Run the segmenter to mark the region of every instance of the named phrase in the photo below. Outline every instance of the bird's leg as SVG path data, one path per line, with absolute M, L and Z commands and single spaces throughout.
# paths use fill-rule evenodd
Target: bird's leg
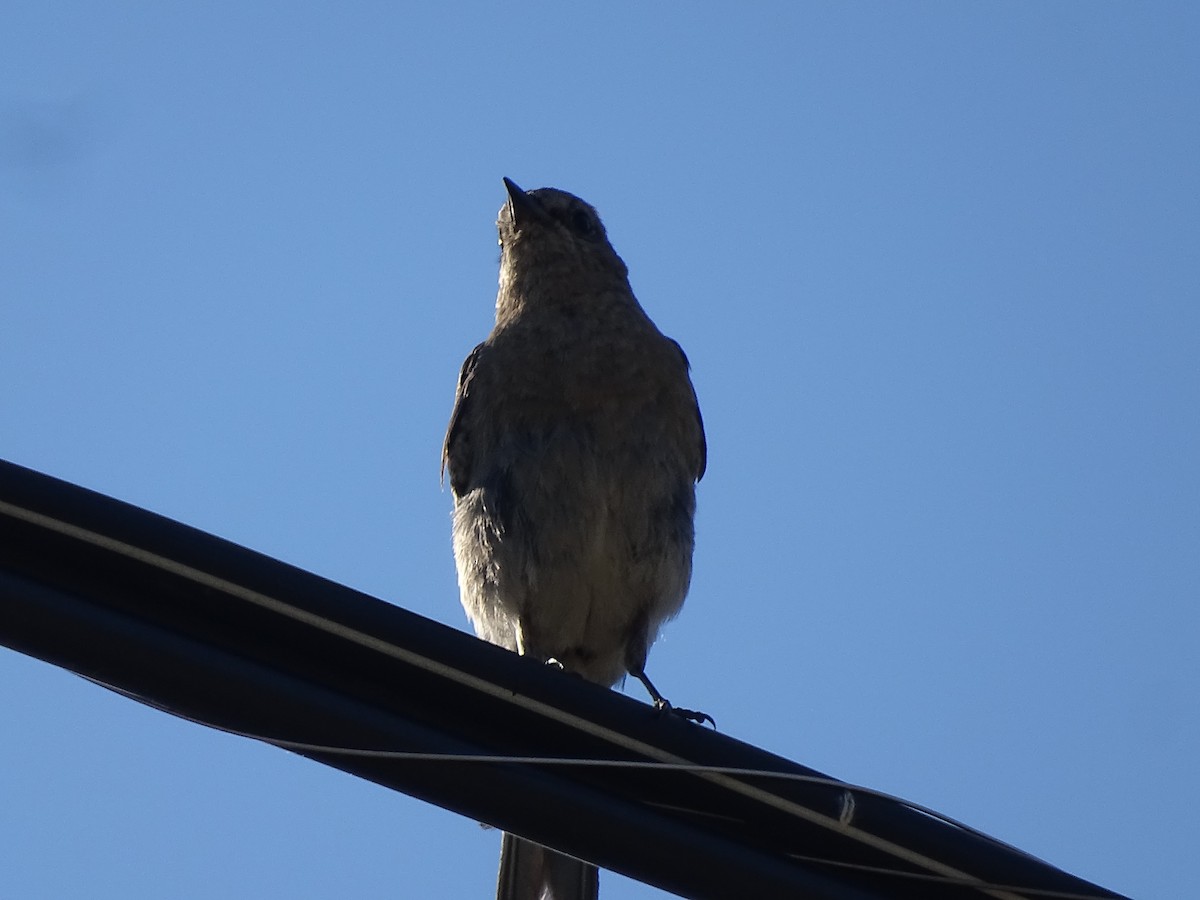
M 644 669 L 639 669 L 631 672 L 645 687 L 651 696 L 655 710 L 659 712 L 669 712 L 698 724 L 709 723 L 716 729 L 715 720 L 707 713 L 673 706 L 657 689 L 645 673 Z

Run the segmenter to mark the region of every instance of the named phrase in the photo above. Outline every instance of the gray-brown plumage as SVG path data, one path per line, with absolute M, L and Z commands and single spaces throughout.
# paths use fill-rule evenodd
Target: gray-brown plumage
M 454 496 L 453 543 L 462 603 L 479 637 L 524 654 L 556 662 L 592 681 L 611 686 L 629 672 L 643 681 L 658 706 L 669 706 L 645 676 L 646 655 L 662 624 L 680 610 L 689 584 L 694 538 L 695 484 L 705 472 L 706 452 L 702 421 L 682 349 L 658 330 L 631 293 L 625 265 L 613 250 L 594 208 L 571 194 L 549 188 L 525 192 L 505 178 L 509 197 L 498 218 L 501 258 L 495 328 L 463 364 L 442 458 Z M 593 868 L 505 834 L 499 894 L 503 900 L 567 900 L 595 896 L 596 874 Z

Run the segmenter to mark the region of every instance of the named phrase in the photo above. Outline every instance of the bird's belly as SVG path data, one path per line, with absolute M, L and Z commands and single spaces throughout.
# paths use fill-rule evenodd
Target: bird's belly
M 625 673 L 626 646 L 634 628 L 652 625 L 652 632 L 679 609 L 691 575 L 691 481 L 664 475 L 672 468 L 661 446 L 605 445 L 594 428 L 568 429 L 560 424 L 548 434 L 498 455 L 503 462 L 461 499 L 456 514 L 455 539 L 465 606 L 480 636 L 542 658 L 553 657 L 592 680 L 611 685 Z

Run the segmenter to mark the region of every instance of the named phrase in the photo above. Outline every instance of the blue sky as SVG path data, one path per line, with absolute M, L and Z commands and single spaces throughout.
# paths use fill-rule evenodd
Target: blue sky
M 1139 898 L 1197 896 L 1200 604 L 1200 14 L 1194 4 L 757 4 L 463 5 L 8 2 L 0 31 L 0 457 L 146 507 L 463 629 L 449 545 L 449 495 L 438 487 L 438 454 L 460 361 L 491 325 L 502 178 L 572 190 L 598 207 L 644 307 L 689 353 L 708 431 L 710 469 L 700 487 L 696 573 L 688 604 L 651 653 L 649 673 L 671 698 L 713 713 L 725 732 L 829 773 L 935 807 L 1080 875 Z M 39 662 L 0 649 L 0 847 L 0 897 L 488 897 L 500 838 L 472 822 L 280 751 L 176 721 Z M 662 895 L 606 873 L 607 900 Z

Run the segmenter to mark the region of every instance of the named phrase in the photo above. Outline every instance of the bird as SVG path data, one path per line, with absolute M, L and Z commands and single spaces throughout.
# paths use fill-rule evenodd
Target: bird
M 496 221 L 501 251 L 494 327 L 463 361 L 442 452 L 442 472 L 453 492 L 452 543 L 462 604 L 478 637 L 611 688 L 629 673 L 644 684 L 657 710 L 673 710 L 695 721 L 712 720 L 704 714 L 672 707 L 645 674 L 647 655 L 663 624 L 679 612 L 691 582 L 697 485 L 708 465 L 705 431 L 687 357 L 678 343 L 661 333 L 630 288 L 627 267 L 611 245 L 597 211 L 580 197 L 552 187 L 526 191 L 505 177 L 506 198 Z M 598 896 L 598 872 L 593 866 L 505 833 L 497 892 L 498 900 L 589 900 Z

